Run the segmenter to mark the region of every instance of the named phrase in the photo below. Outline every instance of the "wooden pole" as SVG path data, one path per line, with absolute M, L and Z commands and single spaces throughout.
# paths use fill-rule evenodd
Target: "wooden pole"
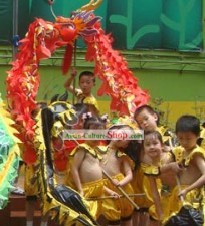
M 129 196 L 121 187 L 117 186 L 116 187 L 125 197 L 125 199 L 126 197 L 128 201 L 138 210 L 139 208 L 137 205 Z M 102 171 L 105 176 L 111 181 L 113 185 L 115 185 L 111 176 L 104 170 Z
M 117 197 L 111 195 L 109 196 L 95 197 L 91 198 L 93 197 L 89 198 L 86 198 L 87 201 L 97 200 L 112 199 Z M 145 193 L 140 193 L 142 194 L 128 194 L 129 198 L 130 197 L 145 196 Z M 123 195 L 118 196 L 121 198 L 126 197 Z
M 76 70 L 76 52 L 77 40 L 75 40 L 74 45 L 73 60 L 73 66 Z M 76 81 L 76 75 L 73 80 L 73 91 L 74 89 L 73 96 L 72 103 L 74 106 L 75 102 L 75 95 Z
M 17 47 L 14 43 L 15 41 L 14 39 L 17 38 L 18 34 L 18 0 L 13 0 L 13 41 L 12 52 L 12 57 L 14 61 L 16 59 Z

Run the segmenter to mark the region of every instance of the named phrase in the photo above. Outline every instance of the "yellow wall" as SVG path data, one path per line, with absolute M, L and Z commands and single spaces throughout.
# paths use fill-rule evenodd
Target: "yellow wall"
M 162 111 L 164 111 L 164 119 L 163 117 L 161 121 L 167 123 L 167 124 L 169 127 L 174 129 L 175 123 L 178 118 L 182 115 L 185 114 L 194 115 L 198 117 L 202 122 L 205 118 L 205 102 L 199 102 L 181 101 L 164 101 L 160 106 L 159 104 L 158 109 Z M 112 112 L 110 110 L 110 102 L 108 101 L 98 101 L 100 108 L 101 113 L 107 113 L 111 116 L 112 116 Z M 155 107 L 154 104 L 153 107 Z

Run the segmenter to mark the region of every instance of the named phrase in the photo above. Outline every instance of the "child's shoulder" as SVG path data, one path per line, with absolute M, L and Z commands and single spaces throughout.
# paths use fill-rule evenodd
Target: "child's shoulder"
M 85 97 L 83 101 L 84 103 L 89 104 L 96 105 L 97 104 L 97 100 L 91 93 L 90 95 Z
M 197 145 L 196 148 L 195 147 L 189 155 L 188 154 L 187 161 L 190 160 L 188 161 L 192 160 L 195 156 L 200 156 L 205 159 L 205 150 L 201 147 Z
M 81 150 L 82 150 L 94 156 L 95 157 L 97 157 L 97 154 L 94 148 L 90 147 L 88 144 L 84 143 L 83 143 L 81 144 L 80 144 L 75 148 L 74 149 L 71 153 L 70 155 L 73 156 L 75 155 L 75 153 Z
M 196 156 L 201 156 L 204 160 L 205 158 L 205 150 L 201 147 L 197 145 L 196 146 L 189 154 L 190 155 L 185 155 L 185 151 L 183 147 L 181 146 L 175 147 L 173 151 L 173 153 L 175 157 L 176 161 L 181 162 L 183 162 L 185 166 L 188 166 L 191 160 Z
M 106 154 L 108 151 L 108 145 L 99 145 L 97 148 L 97 150 L 99 153 L 100 154 Z

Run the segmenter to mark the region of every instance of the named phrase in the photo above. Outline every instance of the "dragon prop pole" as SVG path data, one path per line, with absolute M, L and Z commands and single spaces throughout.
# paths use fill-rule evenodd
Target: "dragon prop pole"
M 76 67 L 76 52 L 77 44 L 77 40 L 75 40 L 74 45 L 74 49 L 73 60 L 73 64 L 75 70 Z M 75 95 L 76 81 L 76 75 L 73 80 L 73 91 L 74 89 L 73 96 L 72 103 L 75 104 Z
M 93 200 L 97 200 L 112 199 L 116 199 L 116 197 L 111 195 L 109 196 L 96 197 L 92 198 L 87 198 L 85 199 L 89 201 Z M 129 197 L 132 197 L 145 196 L 145 193 L 140 193 L 142 194 L 128 194 Z M 122 195 L 119 195 L 119 198 L 123 198 L 126 196 Z
M 13 61 L 16 57 L 18 42 L 18 38 L 19 40 L 17 33 L 18 35 L 18 0 L 13 0 L 13 46 L 12 50 L 13 54 Z
M 126 197 L 128 201 L 138 210 L 139 208 L 137 205 L 129 196 L 121 187 L 117 186 L 116 187 L 125 197 L 125 199 Z M 102 171 L 105 176 L 111 181 L 113 185 L 115 185 L 111 176 L 104 170 Z

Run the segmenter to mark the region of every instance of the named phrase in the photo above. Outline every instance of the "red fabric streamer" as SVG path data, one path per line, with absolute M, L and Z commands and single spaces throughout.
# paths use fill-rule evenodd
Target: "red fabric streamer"
M 65 54 L 64 52 L 64 57 L 62 65 L 62 71 L 63 75 L 67 74 L 68 71 L 71 65 L 72 61 L 73 49 L 73 45 L 68 44 L 66 47 Z

